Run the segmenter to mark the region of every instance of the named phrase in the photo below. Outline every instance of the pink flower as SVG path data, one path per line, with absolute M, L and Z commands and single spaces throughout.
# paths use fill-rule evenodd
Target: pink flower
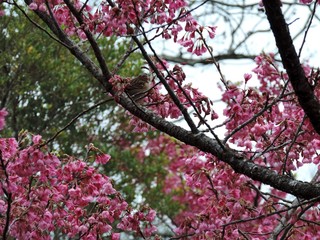
M 32 2 L 29 6 L 29 9 L 34 10 L 38 9 L 38 5 L 36 3 Z
M 110 160 L 111 156 L 107 154 L 99 154 L 101 155 L 97 155 L 96 158 L 96 163 L 101 164 L 105 164 Z
M 157 231 L 157 228 L 155 226 L 151 226 L 144 229 L 144 231 L 146 236 L 150 237 L 153 233 Z
M 80 198 L 81 196 L 81 189 L 77 187 L 77 188 L 74 189 L 74 188 L 68 190 L 68 192 L 71 198 Z
M 300 3 L 306 4 L 310 4 L 313 0 L 300 0 Z
M 193 49 L 193 53 L 197 55 L 198 56 L 200 56 L 207 51 L 207 49 L 203 42 L 198 41 L 196 46 L 194 50 Z
M 112 233 L 111 238 L 111 240 L 120 240 L 120 233 Z
M 245 82 L 246 82 L 252 78 L 252 74 L 246 73 L 244 75 Z
M 211 39 L 215 37 L 215 32 L 217 27 L 213 26 L 215 27 L 210 26 L 206 27 L 208 28 L 207 31 L 208 29 L 209 36 Z
M 32 139 L 32 140 L 35 145 L 39 144 L 42 138 L 42 136 L 38 135 L 34 135 Z
M 155 218 L 156 214 L 155 210 L 151 209 L 150 210 L 146 216 L 146 220 L 149 222 L 152 222 Z
M 45 4 L 43 3 L 41 3 L 39 7 L 39 10 L 45 12 L 46 10 L 47 9 Z
M 191 18 L 190 20 L 186 22 L 185 29 L 185 31 L 189 32 L 193 32 L 196 31 L 198 24 L 195 20 Z
M 107 219 L 110 223 L 113 223 L 114 222 L 114 218 L 111 216 L 109 211 L 103 211 L 100 215 L 103 219 Z

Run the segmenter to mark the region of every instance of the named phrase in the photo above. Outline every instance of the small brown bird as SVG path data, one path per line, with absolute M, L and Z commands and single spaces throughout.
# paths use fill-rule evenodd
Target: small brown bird
M 127 94 L 134 100 L 138 100 L 144 98 L 146 95 L 147 97 L 148 92 L 150 89 L 151 78 L 149 74 L 142 74 L 132 79 L 129 83 L 124 89 Z

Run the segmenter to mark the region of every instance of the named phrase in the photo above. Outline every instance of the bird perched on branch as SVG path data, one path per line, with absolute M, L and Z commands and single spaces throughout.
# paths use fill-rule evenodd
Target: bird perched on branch
M 139 100 L 143 98 L 148 95 L 148 92 L 151 88 L 151 81 L 152 79 L 149 74 L 142 74 L 132 79 L 129 83 L 125 88 L 124 91 L 134 100 Z

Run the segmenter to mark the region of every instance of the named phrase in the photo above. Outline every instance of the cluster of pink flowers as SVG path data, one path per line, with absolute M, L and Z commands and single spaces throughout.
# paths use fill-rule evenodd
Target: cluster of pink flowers
M 83 239 L 96 239 L 100 236 L 109 236 L 113 239 L 120 239 L 120 232 L 132 232 L 138 235 L 147 237 L 157 230 L 152 224 L 155 217 L 155 211 L 147 207 L 140 210 L 133 211 L 118 191 L 114 189 L 110 180 L 107 176 L 101 174 L 92 165 L 92 160 L 85 161 L 69 156 L 59 158 L 53 154 L 41 149 L 41 139 L 40 135 L 34 135 L 30 146 L 22 146 L 29 136 L 24 136 L 20 145 L 14 138 L 0 138 L 0 231 L 3 236 L 21 239 L 51 239 L 53 233 L 63 236 L 76 237 Z M 109 154 L 93 153 L 92 157 L 96 165 L 107 163 L 110 159 Z M 1 110 L 0 118 L 2 123 L 5 111 Z
M 210 38 L 214 38 L 215 34 L 215 27 L 201 27 L 198 23 L 187 9 L 187 5 L 184 0 L 174 1 L 153 0 L 143 1 L 136 0 L 130 1 L 119 0 L 115 1 L 111 5 L 105 1 L 99 6 L 94 8 L 90 7 L 86 1 L 85 7 L 81 1 L 72 1 L 75 8 L 80 11 L 83 19 L 83 23 L 77 23 L 76 18 L 71 14 L 69 9 L 65 3 L 61 0 L 50 1 L 50 8 L 59 24 L 63 26 L 66 32 L 70 35 L 76 35 L 84 41 L 87 37 L 84 31 L 84 27 L 88 30 L 95 34 L 102 34 L 106 36 L 110 36 L 114 35 L 121 36 L 130 36 L 136 33 L 141 34 L 141 32 L 135 32 L 135 29 L 139 27 L 142 23 L 147 24 L 161 30 L 163 38 L 168 39 L 173 37 L 174 41 L 179 43 L 189 51 L 197 55 L 200 55 L 207 51 L 204 41 L 203 34 L 205 30 Z M 43 0 L 35 0 L 28 5 L 31 10 L 48 11 L 47 6 Z M 180 39 L 178 35 L 184 30 L 185 32 Z
M 175 141 L 168 137 L 162 135 L 157 138 L 149 140 L 147 145 L 143 149 L 139 155 L 142 160 L 146 153 L 153 155 L 166 154 L 168 161 L 166 182 L 163 191 L 181 204 L 182 207 L 180 213 L 173 219 L 176 225 L 175 232 L 176 236 L 182 238 L 187 236 L 193 239 L 233 239 L 242 237 L 242 233 L 246 233 L 252 237 L 257 236 L 267 237 L 278 225 L 280 216 L 286 216 L 286 206 L 281 204 L 281 199 L 285 199 L 288 194 L 271 189 L 268 195 L 262 197 L 260 193 L 261 184 L 253 181 L 245 176 L 237 174 L 226 164 L 213 157 L 185 144 Z M 290 221 L 295 224 L 290 233 L 295 238 L 310 239 L 320 233 L 319 229 L 313 227 L 297 217 L 301 213 L 299 211 L 292 215 Z M 318 218 L 317 206 L 311 208 L 303 214 L 303 218 L 311 222 L 316 222 Z M 272 164 L 272 155 L 268 160 Z M 283 214 L 276 211 L 283 211 Z
M 233 221 L 254 217 L 265 213 L 266 205 L 261 203 L 258 207 L 253 205 L 257 193 L 249 187 L 252 182 L 249 178 L 234 173 L 229 166 L 207 154 L 205 154 L 194 148 L 175 141 L 165 136 L 161 136 L 158 138 L 150 140 L 141 153 L 139 157 L 144 158 L 144 153 L 147 152 L 152 155 L 156 155 L 166 153 L 169 164 L 167 169 L 168 173 L 163 191 L 181 204 L 183 210 L 173 219 L 177 225 L 174 233 L 178 236 L 189 236 L 195 239 L 233 239 L 240 236 L 238 229 L 245 231 L 252 231 L 257 230 L 258 224 L 263 222 L 266 224 L 261 224 L 259 231 L 262 233 L 272 230 L 272 228 L 277 222 L 276 217 L 272 216 L 264 220 L 258 220 L 254 223 L 245 223 L 232 224 Z
M 230 85 L 229 89 L 223 93 L 222 99 L 227 105 L 224 111 L 224 115 L 228 118 L 225 125 L 227 130 L 226 135 L 230 143 L 235 144 L 257 163 L 271 167 L 279 171 L 285 171 L 293 170 L 302 165 L 301 158 L 303 156 L 303 163 L 319 163 L 319 158 L 316 151 L 318 148 L 319 137 L 316 136 L 312 127 L 308 119 L 305 119 L 304 112 L 299 106 L 298 102 L 293 93 L 292 88 L 288 83 L 287 75 L 282 72 L 275 61 L 273 53 L 269 55 L 263 54 L 256 58 L 257 67 L 253 71 L 257 76 L 260 81 L 260 85 L 259 89 L 252 87 L 247 87 L 243 89 L 235 85 Z M 307 75 L 311 75 L 310 66 L 304 66 Z M 267 157 L 268 161 L 264 161 Z

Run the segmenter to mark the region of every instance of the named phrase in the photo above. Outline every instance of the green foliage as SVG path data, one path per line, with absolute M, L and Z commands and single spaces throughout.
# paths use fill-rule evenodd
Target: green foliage
M 5 135 L 17 137 L 19 131 L 23 128 L 35 133 L 40 133 L 45 138 L 49 138 L 68 123 L 75 116 L 94 104 L 107 98 L 100 85 L 74 58 L 66 49 L 53 40 L 43 32 L 35 27 L 16 12 L 12 12 L 9 16 L 2 17 L 0 24 L 1 35 L 0 40 L 0 49 L 1 53 L 0 66 L 1 71 L 0 80 L 1 87 L 0 94 L 0 108 L 6 107 L 9 112 L 7 123 L 8 128 Z M 112 101 L 91 111 L 85 115 L 75 124 L 70 126 L 52 145 L 60 150 L 69 154 L 79 153 L 85 145 L 94 140 L 96 146 L 104 140 L 100 136 L 109 131 L 110 124 L 101 118 L 107 114 L 121 114 Z M 117 64 L 127 47 L 128 43 L 106 38 L 99 40 L 110 68 Z M 120 70 L 119 74 L 134 76 L 141 71 L 142 62 L 139 54 L 131 54 L 130 64 L 136 64 L 128 66 L 124 65 Z M 86 43 L 81 47 L 86 48 Z
M 131 146 L 130 149 L 125 150 L 121 149 L 117 146 L 111 148 L 107 151 L 112 157 L 109 163 L 105 166 L 104 170 L 107 175 L 114 176 L 116 189 L 121 189 L 122 192 L 127 200 L 137 206 L 142 202 L 147 202 L 151 208 L 156 209 L 159 213 L 173 217 L 177 213 L 178 213 L 182 206 L 177 202 L 173 200 L 171 195 L 164 192 L 164 180 L 168 173 L 166 169 L 169 163 L 166 155 L 165 154 L 145 156 L 141 161 L 137 156 L 139 154 L 141 141 L 137 146 Z M 137 192 L 139 193 L 137 197 Z

